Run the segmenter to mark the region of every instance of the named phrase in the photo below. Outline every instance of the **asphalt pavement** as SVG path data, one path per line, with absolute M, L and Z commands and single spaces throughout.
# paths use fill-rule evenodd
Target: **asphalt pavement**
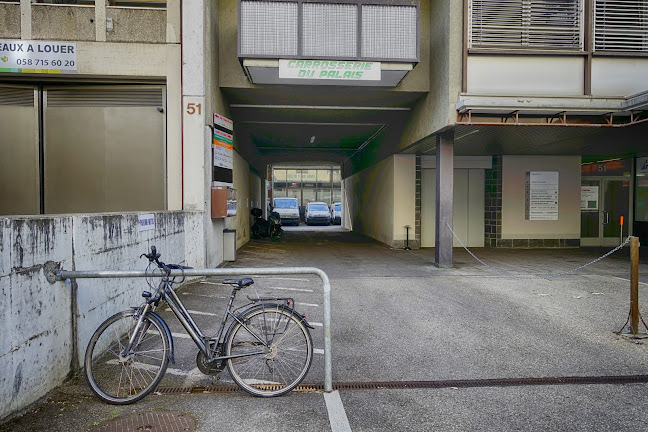
M 280 398 L 258 399 L 240 391 L 224 391 L 233 383 L 226 370 L 216 379 L 204 375 L 195 367 L 196 348 L 169 311 L 161 311 L 174 336 L 176 364 L 171 364 L 157 392 L 130 406 L 111 406 L 93 397 L 82 378 L 74 377 L 25 414 L 0 425 L 1 431 L 117 431 L 116 423 L 134 414 L 180 412 L 194 420 L 195 430 L 298 431 L 616 431 L 645 430 L 648 418 L 648 349 L 643 340 L 617 335 L 628 317 L 630 294 L 630 261 L 625 250 L 570 274 L 546 279 L 588 263 L 600 256 L 600 250 L 566 249 L 502 250 L 478 248 L 472 251 L 490 267 L 485 267 L 462 249 L 454 249 L 454 268 L 442 269 L 434 267 L 434 249 L 396 250 L 336 227 L 287 229 L 283 241 L 258 240 L 247 243 L 227 267 L 315 266 L 324 270 L 331 280 L 333 393 L 321 392 L 324 375 L 321 284 L 318 277 L 300 275 L 258 276 L 242 271 L 241 276 L 252 276 L 256 283 L 238 296 L 242 304 L 246 294 L 293 296 L 296 307 L 313 324 L 314 362 L 300 389 Z M 230 289 L 212 277 L 184 285 L 178 292 L 205 332 L 216 331 Z M 640 311 L 648 311 L 648 263 L 640 265 Z M 166 430 L 153 423 L 148 430 Z

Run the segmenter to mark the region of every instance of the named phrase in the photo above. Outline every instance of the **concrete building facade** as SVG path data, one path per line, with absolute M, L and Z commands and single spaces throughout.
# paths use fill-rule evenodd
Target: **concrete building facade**
M 404 247 L 408 233 L 410 247 L 434 247 L 438 266 L 452 266 L 452 247 L 566 247 L 615 245 L 628 234 L 648 236 L 648 148 L 645 143 L 648 57 L 648 1 L 584 0 L 545 1 L 453 0 L 344 0 L 38 1 L 0 1 L 0 207 L 0 304 L 5 316 L 18 316 L 39 302 L 38 292 L 51 290 L 50 269 L 139 269 L 138 255 L 153 243 L 172 260 L 196 267 L 216 267 L 223 262 L 224 248 L 239 248 L 249 241 L 250 209 L 268 201 L 268 166 L 290 166 L 296 162 L 340 167 L 345 226 L 393 247 Z M 109 283 L 86 280 L 75 284 L 53 283 L 57 292 L 49 304 L 67 314 L 46 313 L 19 332 L 13 332 L 16 320 L 3 320 L 0 339 L 0 358 L 5 372 L 0 379 L 1 418 L 40 398 L 79 366 L 90 329 L 127 304 L 126 295 L 139 292 L 137 284 L 123 286 L 124 297 L 102 298 Z M 27 361 L 45 345 L 53 358 L 48 369 Z M 236 230 L 235 244 L 225 243 L 223 230 Z M 26 376 L 40 384 L 23 386 Z

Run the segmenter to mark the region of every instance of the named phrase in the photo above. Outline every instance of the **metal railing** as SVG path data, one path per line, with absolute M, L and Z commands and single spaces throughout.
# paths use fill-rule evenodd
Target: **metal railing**
M 321 279 L 323 291 L 323 320 L 324 342 L 324 389 L 327 393 L 332 391 L 332 369 L 331 346 L 331 328 L 330 324 L 331 318 L 330 283 L 328 276 L 323 270 L 313 267 L 283 267 L 279 268 L 233 268 L 172 270 L 168 276 L 191 277 L 196 277 L 200 276 L 215 277 L 237 275 L 244 275 L 248 276 L 263 275 L 309 274 L 316 275 Z M 152 276 L 144 271 L 77 271 L 57 270 L 56 275 L 56 281 L 68 279 L 89 278 L 131 278 Z

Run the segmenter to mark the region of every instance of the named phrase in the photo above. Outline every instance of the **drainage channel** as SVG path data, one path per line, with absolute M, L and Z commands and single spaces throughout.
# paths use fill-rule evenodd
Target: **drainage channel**
M 389 389 L 430 389 L 453 388 L 496 387 L 552 385 L 576 385 L 611 384 L 615 385 L 639 383 L 648 383 L 648 375 L 621 375 L 623 376 L 563 377 L 515 378 L 456 380 L 422 381 L 394 381 L 372 382 L 349 382 L 333 383 L 333 390 L 366 390 Z M 185 387 L 159 387 L 156 392 L 160 394 L 220 393 L 232 393 L 241 391 L 237 385 L 213 385 L 211 386 Z M 323 385 L 319 384 L 304 384 L 296 387 L 293 391 L 298 392 L 319 392 L 324 390 Z

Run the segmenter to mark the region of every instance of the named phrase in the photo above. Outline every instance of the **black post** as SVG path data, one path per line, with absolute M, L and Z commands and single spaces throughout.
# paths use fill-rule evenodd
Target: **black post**
M 409 225 L 407 225 L 405 226 L 406 230 L 406 247 L 405 245 L 404 250 L 411 250 L 411 248 L 409 246 Z

